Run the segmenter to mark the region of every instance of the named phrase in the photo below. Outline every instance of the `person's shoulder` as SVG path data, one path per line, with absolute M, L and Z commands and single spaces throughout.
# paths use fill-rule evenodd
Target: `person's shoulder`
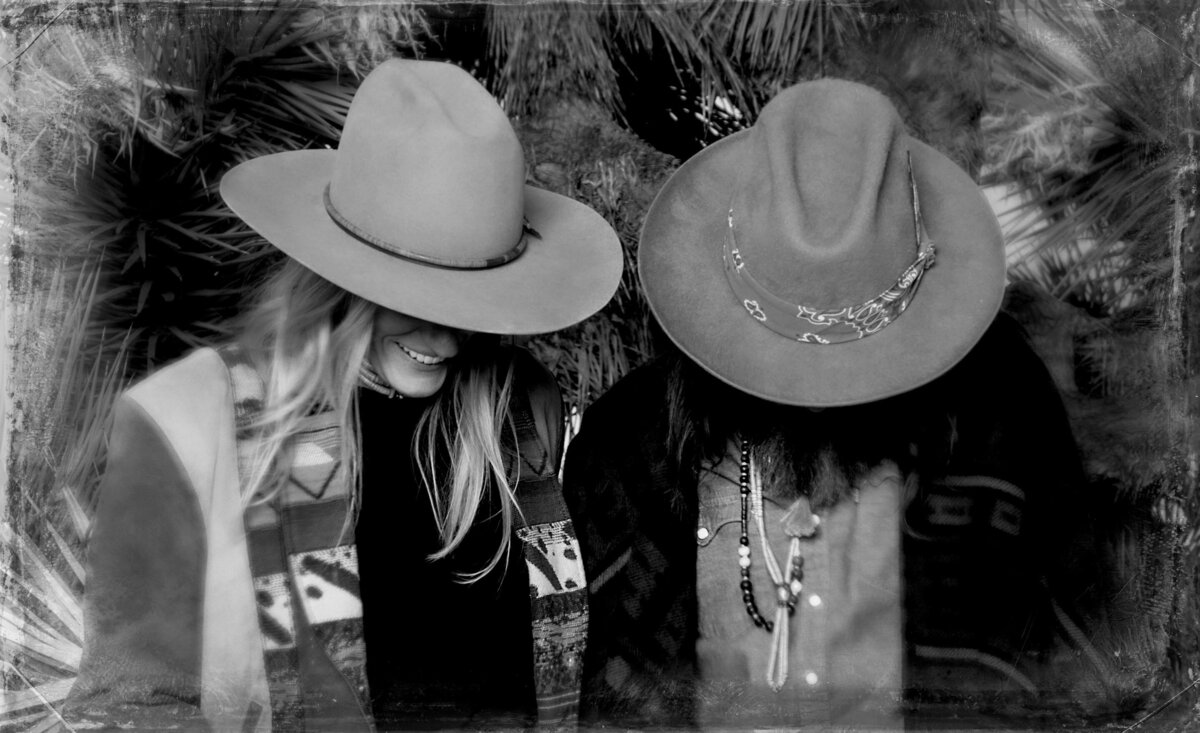
M 500 346 L 499 351 L 502 364 L 506 361 L 512 365 L 515 381 L 521 385 L 535 386 L 548 382 L 554 382 L 554 377 L 550 369 L 527 348 L 522 346 Z
M 227 367 L 215 348 L 204 347 L 196 349 L 177 360 L 162 366 L 130 387 L 125 393 L 124 400 L 136 403 L 156 418 L 184 414 L 189 414 L 198 418 L 228 400 L 229 382 Z
M 220 354 L 213 348 L 200 348 L 158 369 L 125 391 L 113 409 L 113 435 L 157 435 L 175 454 L 192 485 L 198 491 L 208 490 L 213 484 L 213 478 L 222 465 L 215 457 L 232 455 L 235 425 L 228 370 Z M 145 445 L 138 445 L 137 450 L 150 449 Z
M 632 421 L 634 425 L 644 422 L 664 409 L 674 362 L 670 357 L 659 356 L 632 370 L 620 378 L 588 407 L 584 414 L 585 425 L 614 420 Z
M 506 361 L 511 365 L 513 373 L 513 389 L 526 395 L 532 409 L 536 412 L 547 410 L 561 413 L 561 391 L 556 378 L 550 369 L 529 350 L 519 346 L 501 346 L 500 351 L 501 364 Z
M 203 391 L 206 387 L 222 385 L 225 380 L 225 366 L 216 349 L 208 347 L 195 349 L 178 359 L 158 368 L 134 384 L 127 390 L 127 394 L 137 397 L 167 391 L 185 388 L 190 391 L 199 390 Z
M 978 395 L 990 395 L 995 401 L 1004 401 L 1012 398 L 1055 393 L 1053 381 L 1045 364 L 1036 351 L 1025 329 L 1010 315 L 1000 312 L 972 350 L 947 375 L 946 386 Z
M 1030 338 L 1026 330 L 1014 317 L 1002 311 L 996 315 L 992 322 L 972 351 L 973 354 L 995 357 L 1002 356 L 1025 358 L 1036 357 Z

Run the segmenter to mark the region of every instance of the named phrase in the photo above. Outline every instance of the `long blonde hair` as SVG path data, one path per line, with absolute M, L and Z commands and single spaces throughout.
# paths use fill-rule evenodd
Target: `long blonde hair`
M 263 410 L 251 428 L 259 437 L 243 491 L 246 505 L 271 502 L 285 486 L 290 470 L 287 456 L 301 421 L 316 410 L 329 412 L 339 429 L 341 460 L 350 489 L 350 521 L 356 520 L 362 499 L 361 442 L 357 393 L 360 368 L 369 351 L 376 305 L 344 290 L 287 257 L 259 291 L 259 295 L 242 318 L 240 342 L 264 382 Z M 490 490 L 496 492 L 500 505 L 502 540 L 488 563 L 480 569 L 459 575 L 461 582 L 475 582 L 506 560 L 517 506 L 514 493 L 520 461 L 506 461 L 502 438 L 505 427 L 513 431 L 509 408 L 513 379 L 512 359 L 501 359 L 499 349 L 476 338 L 458 356 L 445 384 L 419 421 L 411 447 L 437 523 L 442 545 L 430 560 L 446 558 L 463 542 Z

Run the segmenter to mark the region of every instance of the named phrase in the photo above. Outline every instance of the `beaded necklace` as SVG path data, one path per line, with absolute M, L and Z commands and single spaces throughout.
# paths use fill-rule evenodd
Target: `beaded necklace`
M 804 557 L 800 554 L 801 539 L 814 537 L 818 529 L 821 517 L 812 512 L 809 498 L 804 494 L 792 505 L 783 521 L 785 533 L 791 538 L 787 560 L 788 574 L 785 578 L 767 538 L 762 496 L 761 473 L 747 441 L 741 440 L 739 483 L 741 499 L 741 529 L 738 549 L 742 597 L 747 612 L 754 624 L 772 634 L 772 646 L 768 661 L 767 680 L 772 690 L 778 692 L 786 682 L 788 671 L 788 641 L 790 617 L 794 615 L 797 601 L 802 590 Z M 750 574 L 752 564 L 748 520 L 752 508 L 761 543 L 763 559 L 775 590 L 776 607 L 773 621 L 764 618 L 757 606 Z
M 358 385 L 392 398 L 403 398 L 403 396 L 382 378 L 375 370 L 367 359 L 364 359 L 360 366 Z

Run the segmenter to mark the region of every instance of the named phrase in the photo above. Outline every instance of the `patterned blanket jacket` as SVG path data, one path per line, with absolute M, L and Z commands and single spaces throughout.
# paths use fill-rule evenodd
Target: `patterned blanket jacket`
M 920 477 L 919 486 L 891 511 L 896 540 L 901 611 L 895 664 L 903 673 L 882 692 L 894 700 L 904 725 L 939 720 L 941 726 L 989 727 L 997 718 L 1020 725 L 1104 716 L 1109 712 L 1112 641 L 1091 629 L 1104 618 L 1086 599 L 1106 593 L 1094 533 L 1088 526 L 1082 471 L 1061 401 L 1045 369 L 1013 323 L 1001 319 L 958 367 L 937 381 L 945 401 L 927 404 L 931 411 L 948 405 L 956 432 L 944 474 Z M 585 658 L 581 721 L 628 726 L 704 727 L 703 709 L 746 710 L 745 726 L 832 729 L 839 713 L 816 683 L 845 672 L 831 667 L 817 668 L 807 686 L 800 666 L 799 687 L 812 689 L 808 718 L 762 719 L 733 686 L 711 699 L 714 687 L 701 674 L 697 647 L 707 645 L 697 578 L 698 548 L 713 537 L 704 519 L 699 475 L 680 465 L 665 441 L 669 432 L 666 402 L 674 362 L 662 358 L 628 375 L 586 411 L 581 432 L 569 446 L 564 475 L 567 502 L 576 521 L 590 585 L 590 627 Z M 728 584 L 732 618 L 752 628 L 738 602 L 737 556 L 730 552 Z M 800 650 L 798 665 L 810 665 L 823 650 Z M 804 603 L 793 626 L 819 614 Z M 845 657 L 827 664 L 856 665 L 858 660 Z M 862 425 L 862 430 L 889 430 L 887 425 Z M 758 632 L 764 649 L 771 635 Z
M 277 500 L 246 507 L 240 482 L 254 438 L 245 428 L 261 408 L 262 381 L 237 349 L 200 349 L 130 388 L 117 403 L 110 439 L 108 459 L 88 550 L 84 652 L 80 674 L 67 701 L 67 718 L 92 727 L 96 723 L 140 730 L 372 730 L 353 526 L 347 522 L 348 484 L 337 453 L 338 429 L 324 413 L 306 418 L 292 447 L 290 481 Z M 517 445 L 508 447 L 509 460 L 519 460 L 517 543 L 528 569 L 537 720 L 538 727 L 574 727 L 588 608 L 582 564 L 557 477 L 563 426 L 560 397 L 552 378 L 528 353 L 514 349 L 515 383 L 512 411 Z

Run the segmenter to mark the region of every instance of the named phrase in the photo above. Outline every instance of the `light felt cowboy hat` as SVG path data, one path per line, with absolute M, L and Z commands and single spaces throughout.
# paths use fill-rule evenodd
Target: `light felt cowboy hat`
M 543 333 L 570 326 L 599 310 L 615 291 L 622 271 L 622 256 L 616 232 L 594 211 L 577 201 L 524 184 L 524 154 L 507 117 L 487 91 L 463 70 L 447 63 L 390 59 L 365 77 L 352 102 L 337 150 L 304 150 L 268 155 L 243 162 L 224 175 L 219 190 L 231 209 L 272 244 L 336 285 L 386 308 L 438 323 L 474 331 L 507 334 Z
M 679 348 L 713 375 L 743 391 L 781 404 L 832 406 L 874 401 L 912 389 L 944 373 L 973 347 L 998 312 L 1003 292 L 1005 268 L 1002 239 L 996 218 L 972 179 L 945 156 L 907 135 L 895 109 L 881 94 L 863 85 L 824 79 L 787 88 L 765 106 L 755 124 L 704 149 L 677 170 L 654 201 L 644 223 L 639 250 L 639 272 L 652 312 Z

